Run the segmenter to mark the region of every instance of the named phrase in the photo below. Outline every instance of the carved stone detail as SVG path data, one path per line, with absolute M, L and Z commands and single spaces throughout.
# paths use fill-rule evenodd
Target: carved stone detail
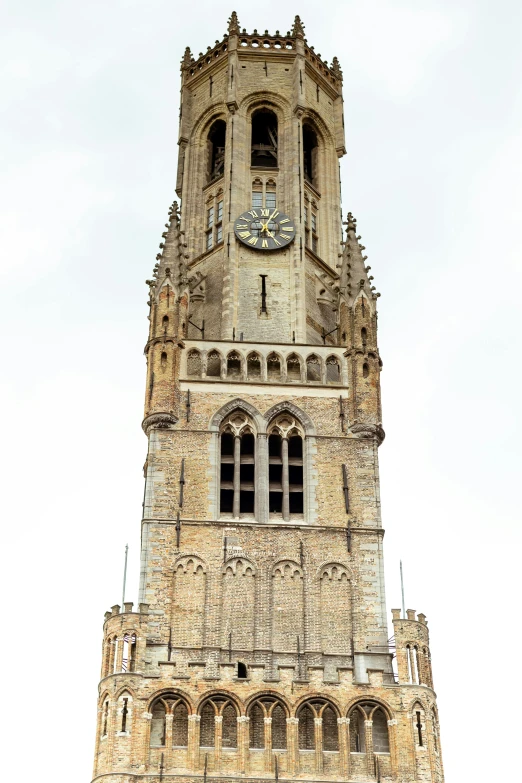
M 147 435 L 148 435 L 151 429 L 170 429 L 177 423 L 178 419 L 173 413 L 165 412 L 159 412 L 151 414 L 144 419 L 142 423 L 142 428 Z
M 351 426 L 351 432 L 362 438 L 376 438 L 379 446 L 384 441 L 385 435 L 383 428 L 379 425 L 361 423 L 359 424 L 355 424 Z

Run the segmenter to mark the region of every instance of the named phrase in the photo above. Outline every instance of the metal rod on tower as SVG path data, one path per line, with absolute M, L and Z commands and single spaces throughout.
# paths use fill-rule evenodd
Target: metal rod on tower
M 406 619 L 405 603 L 404 590 L 403 571 L 402 560 L 400 560 L 400 575 L 401 583 L 402 605 L 402 613 L 403 619 Z
M 181 464 L 180 481 L 179 479 L 180 486 L 179 508 L 183 507 L 185 476 L 185 458 L 182 458 Z
M 180 513 L 179 509 L 178 509 L 175 528 L 176 532 L 176 544 L 178 551 L 180 547 L 180 540 L 181 524 Z
M 127 543 L 125 549 L 124 572 L 123 580 L 122 601 L 122 610 L 124 607 L 125 600 L 126 580 L 127 571 L 128 549 L 128 545 Z
M 228 649 L 229 657 L 229 662 L 231 661 L 232 655 L 232 632 L 230 632 L 229 635 L 229 651 Z

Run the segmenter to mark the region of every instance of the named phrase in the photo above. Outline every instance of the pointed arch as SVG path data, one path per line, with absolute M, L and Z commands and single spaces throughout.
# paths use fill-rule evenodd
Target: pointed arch
M 300 422 L 304 429 L 306 436 L 315 436 L 316 432 L 314 423 L 308 414 L 297 405 L 287 400 L 276 404 L 266 411 L 264 415 L 265 420 L 269 422 L 278 415 L 282 413 L 287 412 L 296 418 Z
M 209 429 L 215 432 L 218 432 L 225 418 L 237 409 L 242 411 L 249 415 L 255 423 L 258 433 L 266 433 L 266 421 L 257 408 L 248 402 L 240 398 L 236 398 L 226 403 L 212 416 L 209 425 Z

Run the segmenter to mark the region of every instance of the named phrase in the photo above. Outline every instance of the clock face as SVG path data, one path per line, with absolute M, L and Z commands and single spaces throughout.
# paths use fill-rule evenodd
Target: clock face
M 257 250 L 272 251 L 283 248 L 292 242 L 295 236 L 295 227 L 294 222 L 291 218 L 275 209 L 261 208 L 254 208 L 241 214 L 235 221 L 235 235 L 244 244 Z

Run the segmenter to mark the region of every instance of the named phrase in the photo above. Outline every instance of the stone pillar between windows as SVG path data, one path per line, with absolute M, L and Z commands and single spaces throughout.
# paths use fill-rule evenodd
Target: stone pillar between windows
M 214 767 L 215 771 L 219 773 L 221 770 L 222 742 L 222 731 L 223 715 L 215 715 L 215 731 L 214 754 Z
M 282 510 L 283 520 L 288 521 L 290 517 L 289 502 L 289 473 L 288 450 L 288 439 L 283 437 L 282 442 L 282 487 L 283 491 Z
M 269 472 L 268 449 L 268 437 L 266 433 L 260 433 L 257 438 L 257 451 L 255 469 L 255 498 L 257 513 L 257 521 L 261 523 L 267 523 L 269 520 L 269 508 L 268 504 L 269 494 L 269 489 L 268 478 Z
M 245 716 L 237 716 L 237 741 L 239 768 L 240 774 L 245 774 L 247 766 L 249 747 L 249 733 L 248 729 L 249 725 L 249 717 Z
M 264 726 L 265 766 L 265 771 L 270 773 L 272 766 L 272 717 L 264 717 Z
M 122 667 L 124 646 L 124 642 L 123 638 L 118 638 L 117 643 L 117 651 L 115 663 L 115 673 L 119 673 L 122 672 Z
M 375 769 L 373 751 L 373 729 L 372 731 L 373 724 L 373 720 L 364 720 L 365 728 L 365 745 L 368 775 L 373 777 Z
M 150 737 L 152 717 L 152 713 L 144 712 L 142 716 L 143 721 L 142 725 L 141 740 L 141 749 L 139 761 L 140 765 L 145 768 L 148 767 L 149 757 Z
M 350 775 L 350 745 L 349 730 L 350 718 L 342 717 L 337 719 L 339 731 L 340 770 L 339 770 L 340 774 L 349 777 Z
M 287 728 L 288 768 L 287 777 L 292 776 L 298 773 L 299 769 L 298 730 L 299 719 L 295 717 L 286 718 Z
M 199 765 L 200 726 L 201 716 L 192 714 L 188 716 L 187 767 L 195 772 Z
M 113 764 L 116 729 L 117 703 L 109 699 L 109 705 L 107 727 L 107 751 L 106 755 L 107 765 L 107 769 L 112 769 Z
M 234 519 L 239 519 L 240 511 L 240 463 L 241 443 L 241 439 L 239 436 L 235 436 L 234 441 L 234 465 L 233 488 L 233 515 Z
M 315 751 L 316 773 L 321 774 L 323 770 L 323 722 L 322 718 L 314 718 Z
M 388 732 L 388 736 L 390 751 L 390 760 L 392 775 L 397 774 L 398 768 L 398 756 L 397 733 L 397 719 L 387 720 Z
M 171 769 L 172 763 L 172 758 L 173 750 L 172 752 L 173 738 L 173 722 L 174 716 L 171 714 L 167 714 L 165 717 L 165 755 L 164 762 L 166 769 Z

